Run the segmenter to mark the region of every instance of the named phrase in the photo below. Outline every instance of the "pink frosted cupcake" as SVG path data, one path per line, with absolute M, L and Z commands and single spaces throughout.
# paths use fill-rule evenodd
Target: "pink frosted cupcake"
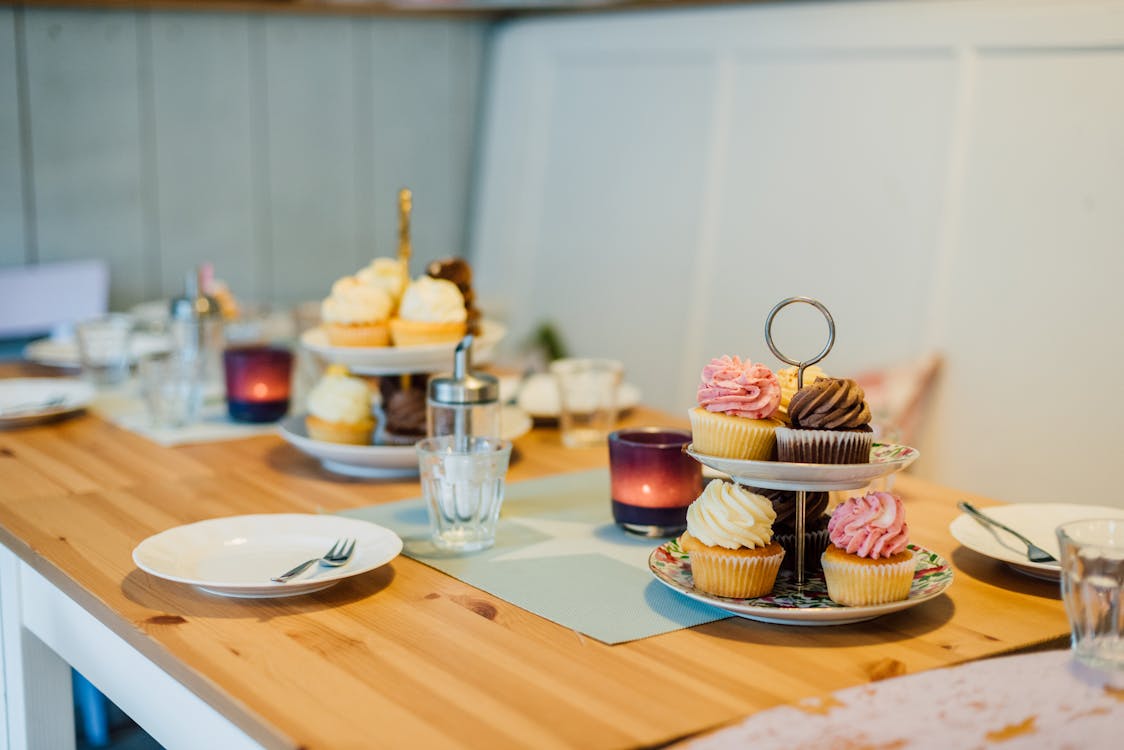
M 725 356 L 711 360 L 702 371 L 697 394 L 698 406 L 688 411 L 691 423 L 693 447 L 698 453 L 733 459 L 766 460 L 772 458 L 775 442 L 775 431 L 782 423 L 772 418 L 780 401 L 780 388 L 775 375 L 768 367 L 735 357 Z
M 887 492 L 872 492 L 862 497 L 852 497 L 836 508 L 828 524 L 830 542 L 821 559 L 829 596 L 834 602 L 848 606 L 868 606 L 903 600 L 908 597 L 915 570 L 914 553 L 908 549 L 908 528 L 901 499 Z

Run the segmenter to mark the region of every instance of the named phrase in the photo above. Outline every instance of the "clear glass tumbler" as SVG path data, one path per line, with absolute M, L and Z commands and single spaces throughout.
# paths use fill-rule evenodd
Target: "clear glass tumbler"
M 1056 529 L 1061 555 L 1061 593 L 1071 627 L 1071 642 L 1077 660 L 1094 668 L 1124 671 L 1124 519 L 1089 519 L 1063 524 Z
M 562 443 L 568 447 L 592 447 L 604 444 L 616 421 L 618 412 L 617 397 L 623 373 L 623 364 L 617 360 L 568 358 L 554 361 L 549 368 L 557 383 L 559 395 L 559 425 Z
M 203 361 L 198 357 L 181 355 L 177 353 L 162 353 L 143 356 L 138 362 L 138 373 L 142 394 L 149 412 L 152 427 L 181 427 L 194 423 L 198 419 L 202 398 L 203 376 Z
M 416 444 L 423 494 L 428 512 L 434 545 L 445 551 L 468 552 L 486 549 L 494 545 L 496 526 L 504 495 L 505 479 L 511 452 L 511 443 L 505 440 L 477 437 L 469 438 L 463 450 L 457 450 L 455 436 L 442 436 L 422 440 Z
M 84 376 L 96 385 L 113 385 L 123 381 L 129 376 L 130 362 L 130 346 L 134 324 L 130 316 L 122 314 L 111 314 L 79 322 L 75 328 L 81 364 Z

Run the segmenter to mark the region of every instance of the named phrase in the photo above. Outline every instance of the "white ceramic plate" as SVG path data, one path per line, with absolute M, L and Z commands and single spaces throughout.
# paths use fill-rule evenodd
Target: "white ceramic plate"
M 746 618 L 768 623 L 812 626 L 849 624 L 868 620 L 918 605 L 939 595 L 951 584 L 953 577 L 951 566 L 939 555 L 927 549 L 910 545 L 916 556 L 917 566 L 909 595 L 905 600 L 874 606 L 850 607 L 837 604 L 828 597 L 822 571 L 809 571 L 804 588 L 797 590 L 790 571 L 782 571 L 770 596 L 749 599 L 736 599 L 715 596 L 695 590 L 688 555 L 679 548 L 677 540 L 672 540 L 654 549 L 649 559 L 649 567 L 656 579 L 679 593 Z
M 16 378 L 0 380 L 0 427 L 7 427 L 28 425 L 79 411 L 89 404 L 95 392 L 91 385 L 80 380 L 63 378 Z
M 300 450 L 318 459 L 324 468 L 335 473 L 362 478 L 397 478 L 413 476 L 419 472 L 417 454 L 414 445 L 345 445 L 316 440 L 309 437 L 305 425 L 305 416 L 301 414 L 289 417 L 281 422 L 280 431 L 283 438 Z M 501 416 L 501 437 L 508 440 L 514 440 L 529 431 L 532 426 L 531 418 L 524 412 L 516 407 L 504 407 Z
M 79 368 L 81 364 L 77 341 L 72 338 L 46 338 L 33 341 L 26 345 L 23 351 L 24 358 L 32 362 L 46 366 L 66 368 Z M 169 351 L 172 344 L 167 336 L 144 333 L 134 333 L 130 341 L 131 360 L 135 361 L 142 356 L 148 354 Z
M 844 490 L 864 487 L 874 480 L 904 469 L 914 462 L 920 455 L 916 449 L 902 445 L 875 443 L 871 448 L 870 464 L 813 464 L 772 461 L 756 461 L 729 459 L 698 453 L 689 445 L 686 451 L 699 462 L 744 484 L 771 489 L 794 490 Z
M 247 598 L 273 598 L 308 593 L 326 588 L 346 578 L 373 570 L 394 559 L 402 549 L 401 539 L 389 529 L 364 521 L 329 515 L 293 514 L 261 514 L 212 519 L 169 529 L 145 539 L 133 550 L 133 560 L 140 569 L 166 580 L 193 585 L 218 595 Z M 355 555 L 339 569 L 315 566 L 286 583 L 276 583 L 269 580 L 305 560 L 322 556 L 339 538 L 355 538 Z
M 1089 518 L 1124 518 L 1124 509 L 1104 506 L 1057 503 L 1018 503 L 980 508 L 983 513 L 1021 533 L 1057 558 L 1060 552 L 1055 532 L 1056 527 L 1064 523 Z M 983 555 L 1003 562 L 1020 573 L 1050 581 L 1059 581 L 1061 566 L 1057 563 L 1033 563 L 1026 558 L 1026 546 L 1006 532 L 983 524 L 966 514 L 961 514 L 950 523 L 949 530 L 952 536 L 964 546 Z
M 535 419 L 557 419 L 559 415 L 560 401 L 556 383 L 552 375 L 545 373 L 536 373 L 527 377 L 522 383 L 508 387 L 513 390 L 518 388 L 517 401 L 518 405 Z M 635 407 L 640 403 L 641 395 L 639 388 L 632 383 L 622 383 L 619 387 L 617 395 L 617 407 L 622 411 Z M 501 393 L 506 389 L 501 380 Z
M 426 373 L 451 371 L 453 367 L 453 357 L 457 342 L 451 342 L 434 345 L 395 347 L 342 347 L 330 345 L 324 331 L 320 328 L 313 328 L 301 335 L 301 342 L 304 347 L 333 363 L 346 365 L 355 372 L 370 375 L 381 375 L 407 373 Z M 490 361 L 496 345 L 506 333 L 506 327 L 494 321 L 482 320 L 481 333 L 474 341 L 472 359 L 474 365 L 484 364 Z

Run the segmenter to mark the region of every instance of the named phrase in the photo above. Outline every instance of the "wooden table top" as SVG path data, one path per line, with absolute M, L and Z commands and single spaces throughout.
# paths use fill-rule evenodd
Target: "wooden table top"
M 616 646 L 605 645 L 518 608 L 406 557 L 318 593 L 290 599 L 226 600 L 139 571 L 130 559 L 133 547 L 154 532 L 213 517 L 266 512 L 330 512 L 419 495 L 417 481 L 359 481 L 329 475 L 315 461 L 273 436 L 173 448 L 162 447 L 87 414 L 69 420 L 0 433 L 0 541 L 101 621 L 265 746 L 332 750 L 373 746 L 438 748 L 451 746 L 612 748 L 653 745 L 698 732 L 778 704 L 863 683 L 1064 640 L 1069 630 L 1055 584 L 1028 579 L 958 546 L 946 530 L 961 496 L 987 506 L 988 500 L 902 475 L 894 488 L 907 504 L 913 540 L 951 560 L 957 577 L 945 595 L 906 611 L 851 626 L 801 627 L 763 624 L 737 617 Z M 605 449 L 564 449 L 554 430 L 537 428 L 518 440 L 508 482 L 606 465 Z M 637 408 L 628 423 L 656 424 L 680 421 Z

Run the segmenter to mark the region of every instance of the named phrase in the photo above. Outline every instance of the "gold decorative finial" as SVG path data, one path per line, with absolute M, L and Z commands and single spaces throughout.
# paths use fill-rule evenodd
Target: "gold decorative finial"
M 399 226 L 398 237 L 398 260 L 408 272 L 411 254 L 410 223 L 412 208 L 412 193 L 408 188 L 403 188 L 399 191 L 398 198 Z

